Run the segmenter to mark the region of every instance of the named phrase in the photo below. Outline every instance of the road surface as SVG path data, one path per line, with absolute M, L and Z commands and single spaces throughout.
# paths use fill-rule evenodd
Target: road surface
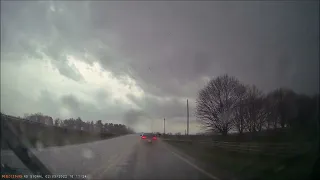
M 204 171 L 179 154 L 176 150 L 159 140 L 154 144 L 150 144 L 142 143 L 139 135 L 133 134 L 135 135 L 127 135 L 106 140 L 89 143 L 59 147 L 52 147 L 40 150 L 33 150 L 37 157 L 50 169 L 53 174 L 62 174 L 85 175 L 89 179 L 157 179 L 161 180 L 166 179 L 188 179 L 192 180 L 199 179 L 213 179 L 217 178 Z M 9 165 L 15 167 L 25 168 L 17 157 L 8 151 L 2 151 L 1 156 L 1 162 Z

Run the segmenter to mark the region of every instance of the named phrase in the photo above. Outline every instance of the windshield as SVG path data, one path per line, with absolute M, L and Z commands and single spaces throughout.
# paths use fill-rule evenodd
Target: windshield
M 313 169 L 319 153 L 319 1 L 299 2 L 238 1 L 79 1 L 1 1 L 1 164 L 6 168 L 5 175 L 34 175 L 39 178 L 96 179 L 244 179 L 267 179 L 277 180 L 308 179 L 317 170 Z

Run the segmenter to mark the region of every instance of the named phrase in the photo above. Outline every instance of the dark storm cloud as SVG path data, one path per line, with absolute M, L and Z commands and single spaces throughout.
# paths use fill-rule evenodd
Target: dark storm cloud
M 71 65 L 67 64 L 66 57 L 62 56 L 63 57 L 58 57 L 64 60 L 56 60 L 52 61 L 54 65 L 55 65 L 58 70 L 60 74 L 71 79 L 75 81 L 82 81 L 84 80 L 83 77 L 74 65 Z
M 247 83 L 255 84 L 264 89 L 269 90 L 281 86 L 293 87 L 298 91 L 313 92 L 317 90 L 318 59 L 319 21 L 317 2 L 295 2 L 289 3 L 281 2 L 277 3 L 269 2 L 133 2 L 96 2 L 86 3 L 61 2 L 57 3 L 35 3 L 36 7 L 26 6 L 37 10 L 28 15 L 29 19 L 37 16 L 36 20 L 25 21 L 29 23 L 44 22 L 42 26 L 35 24 L 42 33 L 52 26 L 56 29 L 58 37 L 51 48 L 56 52 L 61 53 L 66 48 L 75 51 L 89 49 L 96 54 L 104 68 L 110 70 L 119 75 L 129 74 L 135 78 L 144 89 L 156 94 L 165 94 L 177 96 L 193 96 L 197 85 L 191 86 L 187 83 L 194 81 L 199 82 L 202 76 L 215 76 L 225 73 L 232 74 Z M 131 59 L 131 61 L 114 57 L 104 49 L 98 50 L 88 44 L 91 38 L 97 38 L 112 47 L 117 47 L 117 51 L 126 57 Z M 116 43 L 106 34 L 113 33 L 120 37 Z M 51 6 L 55 6 L 55 12 L 48 12 Z M 52 27 L 48 32 L 53 32 Z M 26 11 L 26 7 L 21 5 Z M 55 54 L 50 54 L 56 58 Z M 183 90 L 189 86 L 188 90 Z M 60 7 L 63 11 L 59 12 Z
M 254 84 L 265 91 L 284 86 L 291 88 L 298 92 L 314 93 L 319 91 L 319 2 L 254 2 L 244 1 L 240 2 L 196 1 L 183 2 L 157 1 L 153 2 L 139 1 L 104 2 L 100 1 L 68 1 L 38 2 L 6 1 L 1 3 L 1 65 L 12 68 L 11 72 L 16 71 L 10 63 L 15 60 L 22 64 L 30 62 L 25 59 L 32 58 L 42 62 L 48 58 L 60 74 L 73 80 L 72 83 L 83 84 L 85 75 L 79 73 L 79 69 L 68 63 L 66 56 L 70 55 L 91 65 L 97 60 L 105 70 L 112 72 L 119 82 L 126 75 L 130 76 L 144 92 L 141 99 L 129 94 L 129 99 L 139 107 L 135 109 L 124 103 L 111 103 L 113 93 L 109 94 L 102 88 L 92 93 L 94 103 L 83 99 L 73 91 L 68 94 L 53 96 L 55 89 L 49 89 L 41 93 L 39 99 L 32 103 L 34 108 L 26 107 L 30 112 L 37 108 L 52 114 L 60 108 L 67 108 L 74 115 L 89 119 L 105 119 L 123 120 L 129 123 L 129 118 L 134 122 L 147 116 L 159 118 L 165 117 L 184 120 L 186 115 L 185 99 L 196 99 L 197 92 L 205 83 L 206 79 L 226 73 L 235 76 L 245 83 Z M 8 84 L 0 89 L 7 94 L 0 104 L 7 104 L 6 110 L 11 112 L 18 111 L 23 114 L 23 102 L 30 97 L 20 91 L 10 89 Z M 8 104 L 13 97 L 19 97 L 14 106 Z M 44 82 L 45 75 L 37 76 Z M 57 84 L 60 89 L 67 84 Z M 36 83 L 35 87 L 45 86 Z M 50 112 L 49 106 L 55 106 Z M 18 77 L 24 78 L 24 73 Z M 20 78 L 15 83 L 21 83 Z M 34 71 L 40 68 L 35 66 Z M 42 106 L 47 102 L 47 106 Z
M 144 96 L 141 100 L 141 98 L 136 98 L 132 96 L 129 96 L 130 99 L 140 107 L 142 108 L 144 113 L 151 115 L 155 118 L 161 118 L 165 117 L 172 118 L 182 117 L 186 115 L 186 99 L 182 99 L 174 97 L 168 98 L 167 99 L 163 98 L 155 97 L 148 95 Z
M 127 111 L 124 115 L 123 119 L 125 124 L 129 126 L 130 127 L 132 127 L 136 125 L 137 124 L 145 122 L 148 117 L 148 115 L 144 112 L 139 110 L 135 110 L 131 109 L 132 110 Z
M 197 88 L 192 86 L 186 94 L 181 93 L 181 86 L 191 81 L 198 81 L 200 76 L 216 76 L 226 72 L 235 76 L 247 83 L 255 84 L 265 90 L 269 90 L 282 86 L 289 86 L 298 91 L 310 93 L 317 92 L 318 77 L 319 19 L 317 2 L 293 2 L 289 3 L 281 2 L 155 2 L 119 2 L 121 3 L 111 2 L 104 5 L 100 3 L 92 3 L 92 9 L 98 10 L 92 15 L 94 25 L 103 28 L 108 28 L 119 33 L 122 38 L 121 51 L 135 60 L 131 65 L 136 72 L 144 89 L 157 93 L 154 87 L 149 88 L 148 84 L 156 84 L 158 90 L 164 94 L 179 95 L 193 95 L 192 89 Z M 120 11 L 126 13 L 116 13 Z
M 62 97 L 61 97 L 60 101 L 62 107 L 68 109 L 71 113 L 72 115 L 76 115 L 80 117 L 85 120 L 98 120 L 100 119 L 104 121 L 102 122 L 122 122 L 122 115 L 127 111 L 126 109 L 126 105 L 113 106 L 109 104 L 108 105 L 104 104 L 106 106 L 98 106 L 103 104 L 102 102 L 101 104 L 101 99 L 97 102 L 93 104 L 94 103 L 87 102 L 83 100 L 82 101 L 78 99 L 78 98 L 71 94 L 70 95 L 66 95 Z M 97 96 L 101 96 L 101 93 L 100 95 L 98 94 Z
M 62 103 L 64 106 L 65 107 L 72 110 L 77 110 L 81 108 L 80 105 L 80 104 L 77 99 L 77 98 L 72 95 L 67 95 L 61 98 Z

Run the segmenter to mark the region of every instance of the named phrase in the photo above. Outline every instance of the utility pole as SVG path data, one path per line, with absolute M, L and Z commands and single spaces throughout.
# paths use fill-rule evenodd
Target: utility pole
M 164 119 L 164 136 L 165 134 L 165 117 Z
M 189 112 L 188 99 L 187 100 L 187 135 L 189 135 Z

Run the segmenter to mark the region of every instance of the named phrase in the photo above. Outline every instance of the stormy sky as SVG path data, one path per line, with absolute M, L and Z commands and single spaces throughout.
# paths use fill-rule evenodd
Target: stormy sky
M 104 1 L 46 1 L 42 2 L 32 1 L 1 1 L 1 111 L 8 114 L 22 116 L 26 113 L 42 112 L 55 118 L 81 117 L 85 121 L 101 119 L 105 122 L 125 123 L 139 131 L 162 131 L 163 117 L 167 119 L 167 132 L 184 132 L 186 125 L 186 98 L 190 103 L 190 134 L 200 131 L 194 116 L 195 100 L 199 89 L 203 87 L 209 78 L 227 73 L 247 84 L 254 84 L 265 92 L 281 87 L 289 87 L 299 93 L 313 94 L 319 91 L 319 1 L 303 2 L 253 2 L 249 1 L 235 2 L 206 1 L 202 2 L 190 1 L 185 2 L 155 1 L 151 2 L 141 1 Z

